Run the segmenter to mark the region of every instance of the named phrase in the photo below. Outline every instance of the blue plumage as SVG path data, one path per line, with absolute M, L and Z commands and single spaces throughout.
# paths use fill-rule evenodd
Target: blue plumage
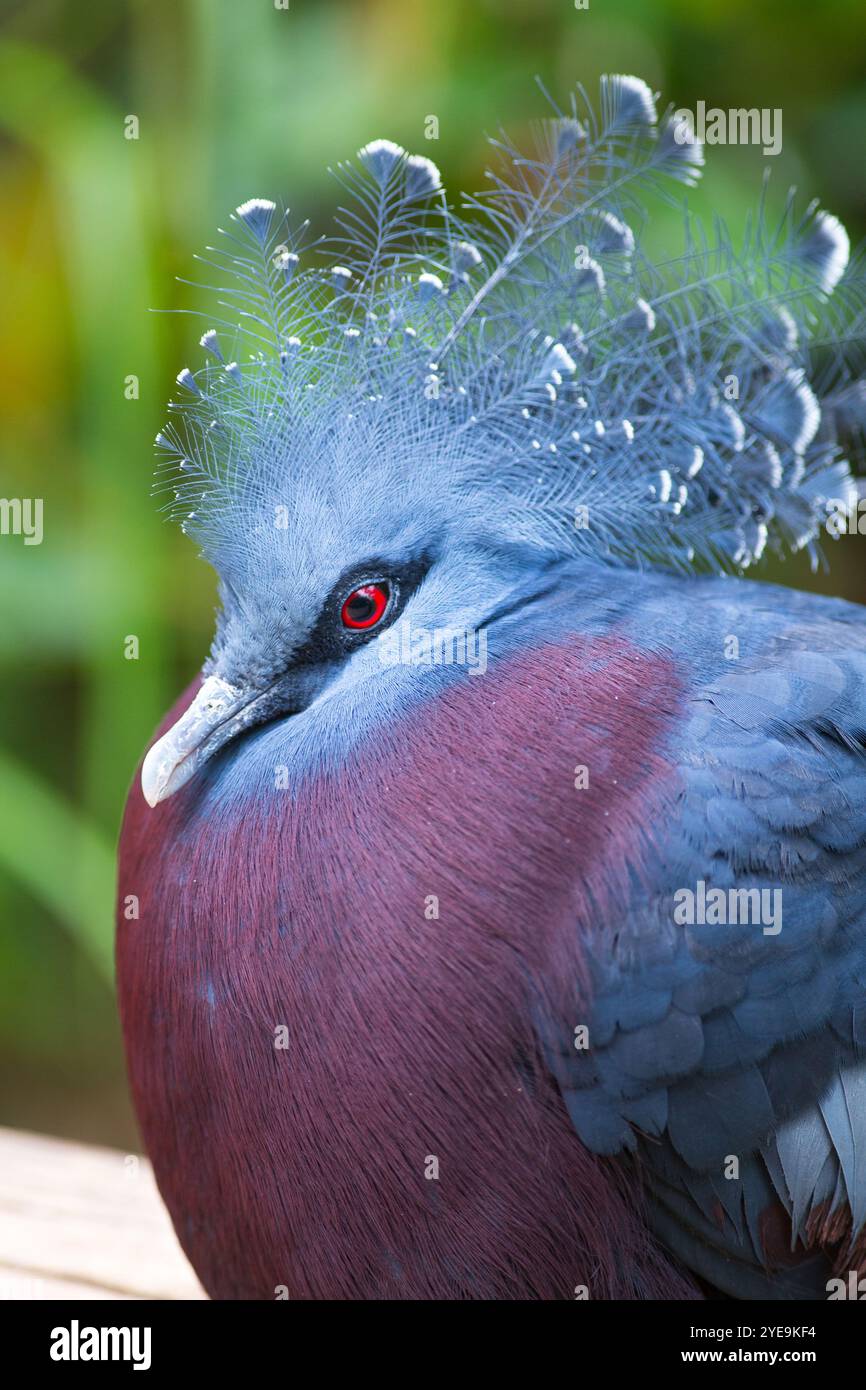
M 131 802 L 128 858 L 182 923 L 180 961 L 143 930 L 122 937 L 140 1105 L 152 1124 L 177 1213 L 189 1199 L 173 1160 L 219 1097 L 233 1164 L 199 1151 L 204 1205 L 250 1166 L 246 1095 L 262 1103 L 254 1170 L 225 1236 L 189 1235 L 214 1291 L 257 1293 L 270 1276 L 246 1258 L 248 1209 L 263 1249 L 289 1261 L 317 1229 L 320 1190 L 283 1216 L 283 1176 L 267 1167 L 272 1153 L 316 1153 L 294 1182 L 329 1171 L 328 1202 L 362 1141 L 389 1158 L 349 1249 L 335 1235 L 328 1273 L 295 1270 L 299 1290 L 394 1289 L 395 1268 L 412 1267 L 411 1295 L 566 1296 L 576 1274 L 556 1263 L 574 1241 L 611 1297 L 670 1292 L 650 1244 L 623 1275 L 598 1232 L 583 1243 L 598 1188 L 630 1242 L 638 1196 L 624 1213 L 596 1155 L 640 1168 L 653 1230 L 678 1263 L 735 1297 L 821 1297 L 834 1264 L 863 1265 L 866 1214 L 866 622 L 859 608 L 735 579 L 770 547 L 820 556 L 829 517 L 857 499 L 844 447 L 866 419 L 863 385 L 848 366 L 850 340 L 863 332 L 859 277 L 839 221 L 813 206 L 770 227 L 763 202 L 741 242 L 686 218 L 683 247 L 660 263 L 645 251 L 646 196 L 678 197 L 702 173 L 703 152 L 638 78 L 605 78 L 596 114 L 583 92 L 545 124 L 535 154 L 520 154 L 502 139 L 487 192 L 450 207 L 433 161 L 377 139 L 336 172 L 347 194 L 336 237 L 317 241 L 264 198 L 243 203 L 210 262 L 225 314 L 202 335 L 206 366 L 179 373 L 182 396 L 159 440 L 170 508 L 219 572 L 222 605 L 202 687 L 145 758 L 141 785 L 151 808 L 181 792 L 177 826 L 150 832 L 144 806 Z M 200 1064 L 159 1036 L 138 1002 L 181 964 L 174 1026 L 196 1055 L 200 999 L 253 1020 L 276 999 L 301 1036 L 303 1086 L 247 1074 L 247 1053 Z M 397 1180 L 406 1130 L 423 1134 L 432 1109 L 469 1175 L 506 1174 L 491 1203 L 489 1264 L 469 1269 L 480 1227 L 438 1225 Z M 378 601 L 387 627 L 486 633 L 495 699 L 458 664 L 383 663 L 375 632 L 352 617 Z M 327 1094 L 346 1057 L 329 1060 L 321 1033 L 356 1010 L 361 1060 L 350 1084 Z M 418 934 L 412 912 L 440 885 L 454 922 L 447 952 Z M 501 1212 L 514 1210 L 511 1176 L 532 1196 L 531 1240 L 501 1256 Z M 256 857 L 244 833 L 260 840 L 266 869 L 246 883 L 227 859 L 237 843 L 247 870 Z M 163 1073 L 189 1090 L 192 1119 L 176 1121 Z M 509 1122 L 533 1156 L 511 1174 Z M 535 1182 L 535 1155 L 574 1154 L 573 1174 L 553 1159 Z M 414 1261 L 428 1239 L 444 1241 L 442 1259 Z M 579 791 L 572 769 L 590 748 L 589 782 Z M 399 1209 L 399 1228 L 383 1255 L 381 1231 Z M 185 855 L 208 870 L 188 884 Z
M 611 957 L 605 923 L 600 924 L 590 1048 L 586 1053 L 550 1052 L 578 1133 L 599 1153 L 637 1150 L 650 1175 L 659 1229 L 668 1243 L 712 1283 L 737 1296 L 823 1296 L 826 1267 L 797 1258 L 795 1244 L 813 1239 L 821 1221 L 851 1213 L 850 1241 L 862 1232 L 866 1210 L 863 1178 L 866 1057 L 861 1026 L 866 970 L 866 626 L 858 608 L 765 587 L 737 588 L 735 621 L 743 655 L 728 663 L 722 654 L 732 619 L 729 586 L 713 580 L 688 585 L 658 577 L 646 599 L 635 593 L 632 622 L 652 648 L 672 640 L 652 613 L 657 604 L 689 616 L 676 641 L 678 660 L 695 671 L 716 651 L 715 669 L 695 681 L 671 752 L 683 780 L 644 854 L 636 884 L 624 904 L 616 953 Z M 778 933 L 748 922 L 700 923 L 677 931 L 671 893 L 701 880 L 721 889 L 765 887 L 779 893 L 784 910 Z M 789 1256 L 798 1269 L 780 1282 L 761 1240 L 746 1239 L 738 1221 L 730 1218 L 695 1242 L 694 1229 L 719 1201 L 744 1201 L 750 1220 L 767 1207 L 767 1181 L 772 1179 L 792 1224 Z M 742 1180 L 732 1184 L 723 1176 L 727 1155 L 741 1162 Z M 667 1186 L 680 1188 L 673 1205 Z
M 834 399 L 848 384 L 843 367 L 810 385 L 810 352 L 828 336 L 838 345 L 841 327 L 826 311 L 830 293 L 846 303 L 847 236 L 835 217 L 811 207 L 798 219 L 790 202 L 778 228 L 769 225 L 763 205 L 739 247 L 721 223 L 708 232 L 686 218 L 683 248 L 661 263 L 641 248 L 644 198 L 695 182 L 704 163 L 700 146 L 668 116 L 659 123 L 652 92 L 635 77 L 604 78 L 598 116 L 580 91 L 569 114 L 551 118 L 533 155 L 496 140 L 499 162 L 488 191 L 449 208 L 435 164 L 388 141 L 373 141 L 336 173 L 348 196 L 335 237 L 314 241 L 269 201 L 254 198 L 237 209 L 222 246 L 204 258 L 229 280 L 220 287 L 230 316 L 201 339 L 215 363 L 178 377 L 186 393 L 173 425 L 160 436 L 176 495 L 172 510 L 225 570 L 244 514 L 247 532 L 267 527 L 294 477 L 334 490 L 350 484 L 360 462 L 371 490 L 377 469 L 387 496 L 399 467 L 400 487 L 444 504 L 452 520 L 499 537 L 612 562 L 731 568 L 753 564 L 767 545 L 815 550 L 827 499 L 851 499 L 852 483 L 836 442 L 821 427 L 820 395 Z

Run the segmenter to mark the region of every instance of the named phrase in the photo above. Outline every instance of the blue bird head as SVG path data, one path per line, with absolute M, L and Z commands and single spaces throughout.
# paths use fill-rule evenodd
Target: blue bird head
M 566 111 L 553 107 L 530 154 L 499 138 L 486 192 L 450 207 L 436 165 L 388 140 L 373 140 L 335 171 L 345 193 L 336 235 L 318 240 L 273 202 L 256 197 L 237 208 L 219 246 L 203 258 L 213 269 L 223 314 L 200 338 L 208 361 L 178 376 L 182 394 L 158 440 L 170 509 L 219 574 L 221 610 L 202 689 L 183 719 L 149 752 L 142 783 L 151 804 L 170 794 L 236 732 L 348 689 L 398 678 L 376 658 L 374 639 L 400 616 L 421 627 L 477 629 L 515 593 L 564 560 L 596 565 L 742 571 L 766 550 L 808 549 L 815 559 L 829 501 L 850 498 L 853 484 L 837 438 L 837 420 L 852 391 L 840 329 L 854 291 L 846 233 L 836 218 L 812 205 L 799 217 L 790 199 L 779 225 L 770 224 L 763 201 L 738 245 L 720 223 L 706 231 L 684 212 L 684 242 L 661 261 L 644 249 L 648 198 L 682 200 L 703 169 L 703 149 L 671 112 L 659 119 L 653 92 L 637 77 L 604 77 L 597 106 L 579 88 Z

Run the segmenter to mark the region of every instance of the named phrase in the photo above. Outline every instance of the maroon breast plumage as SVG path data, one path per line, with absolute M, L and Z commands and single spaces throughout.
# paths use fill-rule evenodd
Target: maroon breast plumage
M 668 773 L 655 750 L 671 675 L 665 664 L 605 642 L 572 641 L 509 659 L 478 685 L 464 678 L 336 769 L 266 798 L 203 811 L 197 781 L 152 811 L 133 787 L 121 840 L 120 899 L 139 897 L 139 920 L 119 919 L 118 978 L 133 1090 L 145 1140 L 180 1238 L 209 1292 L 216 1297 L 451 1297 L 572 1297 L 584 1285 L 593 1297 L 682 1296 L 689 1288 L 650 1242 L 624 1178 L 578 1142 L 533 1035 L 533 1010 L 551 1009 L 572 1029 L 582 1022 L 588 979 L 581 947 L 581 882 L 605 891 L 597 872 L 648 816 Z M 588 787 L 576 788 L 584 765 L 597 769 Z

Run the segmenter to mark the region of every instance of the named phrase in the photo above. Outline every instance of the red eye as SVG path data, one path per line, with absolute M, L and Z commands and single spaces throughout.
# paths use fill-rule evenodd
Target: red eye
M 370 629 L 380 621 L 387 607 L 389 598 L 389 586 L 384 583 L 371 583 L 353 590 L 344 601 L 341 611 L 342 622 L 348 628 L 356 630 Z

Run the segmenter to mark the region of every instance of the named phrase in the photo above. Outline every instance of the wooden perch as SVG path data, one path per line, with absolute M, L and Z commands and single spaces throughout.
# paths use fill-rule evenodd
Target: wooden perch
M 206 1296 L 179 1245 L 155 1184 L 149 1161 L 139 1156 L 0 1128 L 0 1299 L 202 1299 Z

